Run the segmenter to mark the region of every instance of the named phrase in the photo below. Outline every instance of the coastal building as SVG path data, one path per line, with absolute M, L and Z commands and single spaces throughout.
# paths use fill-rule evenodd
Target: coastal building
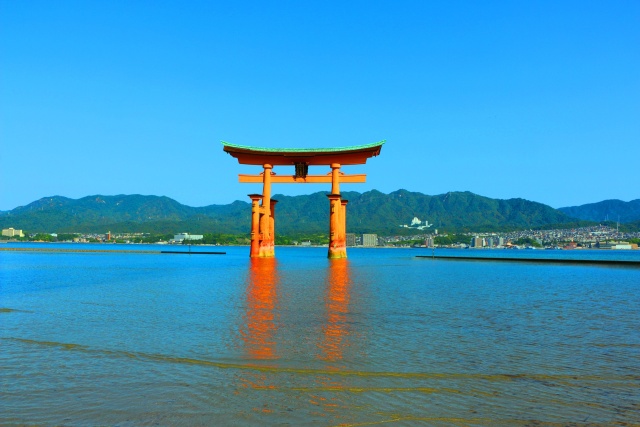
M 634 249 L 638 249 L 638 245 L 636 244 L 631 244 L 628 242 L 601 242 L 597 245 L 599 249 L 628 249 L 626 250 Z
M 346 233 L 346 243 L 347 247 L 352 247 L 356 246 L 356 235 L 353 233 Z
M 174 238 L 170 240 L 170 243 L 183 243 L 186 239 L 187 241 L 192 240 L 199 240 L 203 239 L 204 235 L 192 235 L 188 233 L 181 233 L 174 235 Z
M 13 228 L 9 228 L 7 229 L 3 229 L 2 232 L 2 236 L 13 237 L 24 237 L 22 230 L 17 230 Z
M 363 234 L 362 237 L 362 245 L 366 247 L 372 247 L 377 246 L 377 235 L 375 234 Z
M 471 247 L 476 248 L 480 248 L 484 247 L 484 238 L 482 237 L 476 236 L 472 239 L 471 243 Z

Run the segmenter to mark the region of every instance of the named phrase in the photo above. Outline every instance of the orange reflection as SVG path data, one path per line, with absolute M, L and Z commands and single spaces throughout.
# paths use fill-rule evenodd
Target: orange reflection
M 350 291 L 350 280 L 349 261 L 346 259 L 332 259 L 328 270 L 327 291 L 325 298 L 325 306 L 327 315 L 326 324 L 323 328 L 323 339 L 320 347 L 322 352 L 319 356 L 320 360 L 335 361 L 342 360 L 344 348 L 348 345 L 347 340 L 349 333 L 347 322 L 347 314 L 349 309 Z
M 246 324 L 246 331 L 241 331 L 247 353 L 252 359 L 272 359 L 276 357 L 275 348 L 275 338 L 276 328 L 275 310 L 277 302 L 277 285 L 278 281 L 277 268 L 277 262 L 275 258 L 251 258 L 248 284 L 246 294 L 247 301 Z

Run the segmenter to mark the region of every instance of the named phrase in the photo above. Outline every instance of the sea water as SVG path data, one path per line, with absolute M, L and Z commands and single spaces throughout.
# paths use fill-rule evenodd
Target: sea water
M 430 249 L 349 249 L 347 260 L 327 260 L 325 248 L 277 248 L 277 259 L 249 260 L 247 247 L 215 247 L 227 255 L 177 255 L 142 252 L 164 247 L 132 245 L 40 245 L 14 246 L 59 249 L 117 249 L 131 252 L 0 252 L 0 424 L 92 426 L 185 425 L 405 425 L 631 425 L 640 423 L 640 268 L 594 265 L 527 264 L 491 261 L 454 261 L 414 257 L 433 254 Z M 639 251 L 547 251 L 543 256 L 640 259 Z M 436 251 L 438 255 L 469 255 L 469 251 Z M 531 256 L 539 256 L 546 251 L 532 251 Z

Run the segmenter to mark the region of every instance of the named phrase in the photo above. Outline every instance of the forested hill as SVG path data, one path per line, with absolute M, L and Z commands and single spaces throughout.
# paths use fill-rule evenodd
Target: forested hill
M 559 208 L 559 210 L 572 217 L 580 219 L 599 222 L 606 221 L 619 221 L 622 223 L 628 223 L 636 221 L 640 221 L 640 199 L 633 200 L 626 202 L 616 199 L 611 200 L 605 200 L 600 202 L 576 206 Z
M 189 207 L 165 196 L 122 195 L 112 196 L 95 195 L 77 199 L 72 199 L 59 196 L 47 197 L 18 208 L 2 213 L 0 220 L 2 228 L 11 227 L 32 232 L 102 232 L 108 230 L 115 232 L 137 232 L 170 233 L 188 231 L 193 233 L 224 229 L 231 233 L 245 232 L 242 224 L 250 219 L 250 208 L 248 203 L 237 201 L 227 205 L 212 205 L 204 207 Z
M 102 196 L 96 195 L 77 199 L 56 196 L 43 198 L 28 205 L 0 213 L 0 227 L 11 227 L 32 232 L 144 232 L 171 233 L 184 231 L 194 233 L 248 233 L 250 221 L 250 203 L 237 201 L 227 205 L 213 205 L 202 207 L 185 206 L 168 197 L 133 195 Z M 386 194 L 374 190 L 363 193 L 343 192 L 343 198 L 350 200 L 346 211 L 349 232 L 359 233 L 396 234 L 402 232 L 401 224 L 409 224 L 414 217 L 434 225 L 430 229 L 436 228 L 449 231 L 472 231 L 519 229 L 561 224 L 576 223 L 571 217 L 546 205 L 521 199 L 493 199 L 466 192 L 452 192 L 433 196 L 401 190 Z M 308 195 L 298 196 L 273 195 L 279 202 L 275 208 L 278 234 L 327 233 L 329 204 L 325 191 Z
M 549 224 L 568 223 L 575 221 L 568 216 L 546 205 L 521 199 L 504 200 L 487 198 L 468 192 L 454 192 L 433 196 L 401 190 L 386 194 L 374 190 L 365 193 L 343 192 L 343 197 L 349 201 L 347 208 L 347 228 L 354 233 L 373 232 L 385 235 L 397 233 L 401 224 L 410 224 L 413 217 L 434 224 L 432 228 L 461 231 L 469 230 L 480 231 L 538 227 Z M 327 227 L 328 204 L 324 193 L 316 193 L 308 196 L 289 197 L 285 196 L 274 196 L 279 200 L 276 217 L 282 230 L 295 226 L 298 230 L 307 226 L 318 226 L 324 231 Z

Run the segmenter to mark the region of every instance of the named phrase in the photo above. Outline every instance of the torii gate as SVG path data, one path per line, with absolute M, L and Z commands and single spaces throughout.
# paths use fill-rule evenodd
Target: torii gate
M 258 175 L 239 174 L 239 183 L 263 183 L 263 194 L 249 194 L 252 201 L 251 242 L 250 257 L 274 257 L 275 225 L 275 205 L 277 201 L 271 199 L 271 183 L 331 183 L 331 194 L 327 195 L 330 202 L 330 237 L 328 258 L 346 258 L 346 210 L 347 200 L 342 200 L 340 193 L 340 183 L 366 183 L 366 174 L 346 175 L 340 171 L 341 166 L 348 165 L 365 164 L 368 158 L 379 155 L 384 141 L 365 145 L 335 148 L 291 149 L 264 148 L 236 145 L 222 141 L 224 151 L 236 158 L 240 164 L 256 165 L 263 166 L 264 172 Z M 292 175 L 277 176 L 272 170 L 275 165 L 293 165 L 296 172 Z M 327 165 L 332 168 L 328 175 L 307 175 L 309 166 Z

